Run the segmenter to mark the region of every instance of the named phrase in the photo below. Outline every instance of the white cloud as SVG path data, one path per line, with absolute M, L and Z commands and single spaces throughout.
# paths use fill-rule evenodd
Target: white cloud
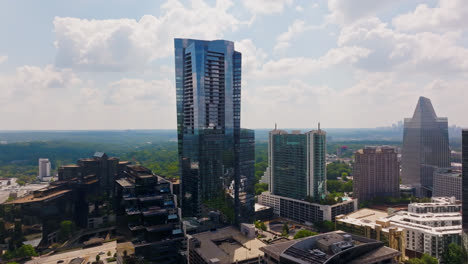
M 295 11 L 301 12 L 305 9 L 301 6 L 299 5 L 298 6 L 297 5 L 295 9 L 297 10 Z
M 60 67 L 70 67 L 82 70 L 122 71 L 142 68 L 155 59 L 173 56 L 173 38 L 178 37 L 209 39 L 215 39 L 222 38 L 224 32 L 235 30 L 243 23 L 228 12 L 232 2 L 225 0 L 218 0 L 214 6 L 209 5 L 202 0 L 192 0 L 192 6 L 187 8 L 177 0 L 169 0 L 161 8 L 163 14 L 159 17 L 145 15 L 140 20 L 128 19 L 93 20 L 65 17 L 55 17 L 54 22 L 54 29 L 56 36 L 55 46 L 57 47 L 56 65 Z
M 275 61 L 273 60 L 268 61 L 263 65 L 258 73 L 259 77 L 262 77 L 266 79 L 271 79 L 298 76 L 306 76 L 317 71 L 327 69 L 333 66 L 341 64 L 355 64 L 359 59 L 367 57 L 372 52 L 369 50 L 364 48 L 352 46 L 345 46 L 342 47 L 331 49 L 324 55 L 316 59 L 303 57 L 283 58 Z
M 289 26 L 287 31 L 283 33 L 278 36 L 276 41 L 277 41 L 276 45 L 274 47 L 274 51 L 277 52 L 286 49 L 290 46 L 290 42 L 298 35 L 306 31 L 321 28 L 324 26 L 312 26 L 306 25 L 304 20 L 295 20 L 292 25 Z
M 462 72 L 468 70 L 468 49 L 458 45 L 462 34 L 455 32 L 448 32 L 444 34 L 437 34 L 429 32 L 425 32 L 414 34 L 408 34 L 395 31 L 388 27 L 387 24 L 374 17 L 359 21 L 349 26 L 344 27 L 341 31 L 338 41 L 338 46 L 348 46 L 352 45 L 373 51 L 370 55 L 360 61 L 357 65 L 358 67 L 372 71 L 398 71 L 434 74 Z
M 327 18 L 332 22 L 343 24 L 348 24 L 360 19 L 374 15 L 377 12 L 391 5 L 397 4 L 400 0 L 356 0 L 351 1 L 347 0 L 328 0 L 328 7 L 331 13 Z
M 4 63 L 5 62 L 8 60 L 8 56 L 4 55 L 0 56 L 0 64 Z
M 293 0 L 243 0 L 242 2 L 245 8 L 252 13 L 261 13 L 266 14 L 281 13 L 286 6 L 290 6 L 293 2 Z
M 393 20 L 393 24 L 398 31 L 415 32 L 421 31 L 438 32 L 443 32 L 449 30 L 465 30 L 468 23 L 468 6 L 465 0 L 439 0 L 436 7 L 432 8 L 425 4 L 418 5 L 414 11 L 409 13 L 397 16 Z

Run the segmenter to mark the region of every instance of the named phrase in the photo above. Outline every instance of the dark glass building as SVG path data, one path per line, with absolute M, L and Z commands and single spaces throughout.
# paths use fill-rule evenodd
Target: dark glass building
M 462 238 L 463 248 L 465 252 L 468 252 L 468 130 L 463 130 L 462 133 Z M 465 262 L 468 262 L 468 259 L 465 253 Z
M 272 194 L 285 197 L 302 200 L 308 198 L 312 198 L 317 201 L 325 197 L 326 191 L 326 132 L 320 129 L 304 133 L 297 131 L 288 132 L 276 129 L 269 132 L 269 148 L 268 152 L 269 158 L 270 175 L 269 189 Z
M 401 176 L 403 184 L 415 187 L 421 196 L 425 189 L 430 195 L 432 189 L 433 173 L 436 168 L 446 168 L 450 166 L 450 153 L 448 135 L 448 121 L 446 117 L 437 117 L 430 100 L 424 97 L 420 97 L 416 108 L 412 118 L 405 118 L 401 164 L 402 168 Z
M 241 102 L 241 53 L 234 50 L 234 42 L 222 40 L 207 41 L 188 39 L 175 39 L 175 65 L 177 104 L 178 145 L 181 179 L 181 190 L 180 199 L 183 216 L 200 216 L 205 214 L 204 209 L 220 207 L 231 210 L 223 212 L 231 222 L 239 222 L 240 210 L 241 161 L 241 148 L 240 110 Z

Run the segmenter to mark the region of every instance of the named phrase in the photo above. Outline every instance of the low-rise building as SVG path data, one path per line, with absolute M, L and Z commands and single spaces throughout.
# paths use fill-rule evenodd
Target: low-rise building
M 400 227 L 391 226 L 390 220 L 383 219 L 389 215 L 386 212 L 378 210 L 364 208 L 347 215 L 341 215 L 336 217 L 336 229 L 351 233 L 357 235 L 381 241 L 387 246 L 396 250 L 402 253 L 398 259 L 401 263 L 405 260 L 406 240 L 406 230 Z
M 434 172 L 433 179 L 433 196 L 438 197 L 450 196 L 454 196 L 458 200 L 462 200 L 462 174 L 461 169 L 451 168 L 447 168 L 445 169 L 439 169 Z
M 342 214 L 348 214 L 357 210 L 358 206 L 358 199 L 346 198 L 345 201 L 332 205 L 324 205 L 316 203 L 312 203 L 307 201 L 294 199 L 291 198 L 274 195 L 268 192 L 264 192 L 260 195 L 258 195 L 258 203 L 267 206 L 272 207 L 274 215 L 280 217 L 293 220 L 300 223 L 309 224 L 316 222 L 321 222 L 326 220 L 335 221 L 335 217 Z
M 434 198 L 432 203 L 413 203 L 408 206 L 408 211 L 400 211 L 383 219 L 390 221 L 391 226 L 404 228 L 406 231 L 406 248 L 409 254 L 413 252 L 420 253 L 425 253 L 437 258 L 441 259 L 447 247 L 451 242 L 461 245 L 461 204 L 455 202 L 455 197 L 450 198 Z
M 257 238 L 250 236 L 251 232 L 246 231 L 242 232 L 233 226 L 229 226 L 221 229 L 191 235 L 187 235 L 189 253 L 188 260 L 190 264 L 245 264 L 264 263 L 263 257 L 264 253 L 259 249 L 266 245 Z M 250 227 L 246 226 L 243 226 L 244 229 Z
M 264 259 L 267 264 L 285 263 L 290 264 L 317 263 L 317 264 L 334 263 L 362 264 L 383 263 L 396 263 L 396 259 L 401 253 L 396 250 L 386 247 L 383 242 L 351 234 L 341 231 L 337 231 L 309 237 L 266 246 L 260 249 L 265 253 Z

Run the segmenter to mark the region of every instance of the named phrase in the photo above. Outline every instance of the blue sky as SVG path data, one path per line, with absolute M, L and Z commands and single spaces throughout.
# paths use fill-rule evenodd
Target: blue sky
M 418 96 L 430 97 L 439 116 L 448 116 L 450 124 L 468 126 L 467 84 L 468 78 L 468 9 L 462 0 L 384 0 L 320 0 L 316 1 L 294 0 L 230 0 L 100 1 L 18 1 L 3 2 L 0 11 L 0 32 L 4 37 L 0 44 L 0 129 L 134 129 L 175 128 L 175 96 L 173 62 L 173 37 L 234 40 L 237 50 L 243 52 L 242 126 L 252 128 L 270 128 L 276 122 L 282 127 L 315 127 L 318 121 L 324 127 L 371 127 L 389 125 L 412 115 Z

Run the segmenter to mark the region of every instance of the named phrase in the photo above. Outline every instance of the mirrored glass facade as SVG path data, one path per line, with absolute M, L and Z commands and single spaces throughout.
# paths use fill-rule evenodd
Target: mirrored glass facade
M 465 252 L 468 252 L 468 130 L 463 130 L 462 133 L 462 245 Z M 466 253 L 464 256 L 465 263 L 468 263 L 468 256 Z
M 420 97 L 416 108 L 412 118 L 406 118 L 404 122 L 404 129 L 402 153 L 402 173 L 401 175 L 403 184 L 414 186 L 418 189 L 425 188 L 432 189 L 432 176 L 435 168 L 446 168 L 450 166 L 450 153 L 448 137 L 448 122 L 447 118 L 437 117 L 430 100 L 424 97 Z
M 203 204 L 220 206 L 225 209 L 224 214 L 230 216 L 230 220 L 237 222 L 240 215 L 239 192 L 241 177 L 240 159 L 241 143 L 240 117 L 241 95 L 241 53 L 234 51 L 234 42 L 222 40 L 208 41 L 188 39 L 175 39 L 175 64 L 177 107 L 178 150 L 181 167 L 181 205 L 184 216 L 202 216 Z M 233 211 L 226 213 L 226 208 Z
M 275 129 L 269 133 L 269 161 L 270 175 L 269 189 L 272 194 L 300 200 L 311 199 L 318 201 L 326 196 L 326 133 L 321 129 L 308 132 L 304 134 L 297 131 L 288 132 Z

